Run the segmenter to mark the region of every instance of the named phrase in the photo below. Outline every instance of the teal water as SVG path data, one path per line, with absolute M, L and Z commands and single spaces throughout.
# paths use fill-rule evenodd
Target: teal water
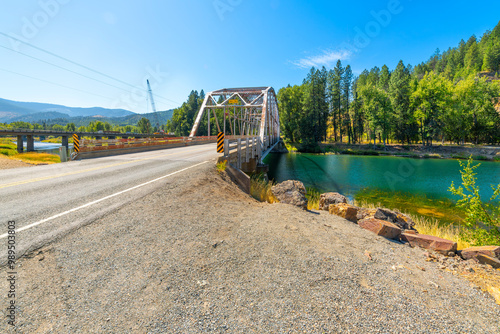
M 396 157 L 340 155 L 292 154 L 269 154 L 264 161 L 270 168 L 268 177 L 278 182 L 292 179 L 302 181 L 306 187 L 313 187 L 322 192 L 335 191 L 352 198 L 359 192 L 364 189 L 380 190 L 386 192 L 401 192 L 433 198 L 442 198 L 457 199 L 447 190 L 453 181 L 456 186 L 461 185 L 460 165 L 457 160 L 431 159 L 416 159 Z M 482 161 L 473 163 L 482 165 L 476 169 L 477 175 L 477 184 L 480 188 L 483 200 L 488 200 L 493 193 L 490 184 L 500 184 L 500 163 L 494 162 Z

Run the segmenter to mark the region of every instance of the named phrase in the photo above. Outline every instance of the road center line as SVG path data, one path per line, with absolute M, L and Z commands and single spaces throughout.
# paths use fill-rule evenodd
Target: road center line
M 38 182 L 51 179 L 79 174 L 94 171 L 113 167 L 139 162 L 156 159 L 156 158 L 160 158 L 168 156 L 186 153 L 186 151 L 182 151 L 168 154 L 156 155 L 153 157 L 146 158 L 133 160 L 129 161 L 107 165 L 100 167 L 96 167 L 84 170 L 71 172 L 55 175 L 37 178 L 23 181 L 19 181 L 6 184 L 0 185 L 0 189 L 31 183 Z M 202 150 L 192 150 L 195 151 L 204 151 Z
M 88 207 L 106 200 L 123 194 L 147 185 L 177 174 L 204 164 L 210 161 L 205 161 L 194 165 L 163 176 L 155 179 L 127 189 L 113 194 L 97 200 L 93 201 L 83 205 L 42 220 L 28 225 L 23 227 L 16 230 L 16 232 L 21 232 L 49 221 L 79 210 Z M 4 239 L 8 236 L 8 232 L 7 234 L 0 235 L 0 239 Z

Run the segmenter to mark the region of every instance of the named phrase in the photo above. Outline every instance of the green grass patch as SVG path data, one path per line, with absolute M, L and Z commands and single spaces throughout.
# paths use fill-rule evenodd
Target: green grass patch
M 472 158 L 474 160 L 487 161 L 491 160 L 487 157 L 482 155 L 473 155 Z
M 425 153 L 424 158 L 437 159 L 441 158 L 441 155 L 436 153 L 432 153 L 430 154 L 426 154 Z
M 17 144 L 13 143 L 11 139 L 5 138 L 0 138 L 0 154 L 7 156 L 12 156 L 16 154 L 17 154 Z
M 0 148 L 0 154 L 7 156 L 13 156 L 17 154 L 17 151 L 15 150 L 3 148 Z

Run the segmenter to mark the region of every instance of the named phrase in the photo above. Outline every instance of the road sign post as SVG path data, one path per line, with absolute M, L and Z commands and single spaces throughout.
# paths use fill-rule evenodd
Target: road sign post
M 73 134 L 74 150 L 74 152 L 79 153 L 80 151 L 80 143 L 78 134 Z
M 217 138 L 217 153 L 224 153 L 224 139 L 225 137 L 223 132 L 219 132 Z

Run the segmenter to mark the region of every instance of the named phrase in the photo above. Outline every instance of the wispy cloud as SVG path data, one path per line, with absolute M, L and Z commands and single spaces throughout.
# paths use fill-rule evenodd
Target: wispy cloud
M 329 67 L 333 66 L 338 60 L 347 60 L 351 58 L 352 52 L 348 50 L 342 50 L 338 51 L 324 51 L 323 54 L 318 55 L 301 59 L 297 61 L 291 62 L 296 66 L 301 68 L 320 67 L 324 66 Z

